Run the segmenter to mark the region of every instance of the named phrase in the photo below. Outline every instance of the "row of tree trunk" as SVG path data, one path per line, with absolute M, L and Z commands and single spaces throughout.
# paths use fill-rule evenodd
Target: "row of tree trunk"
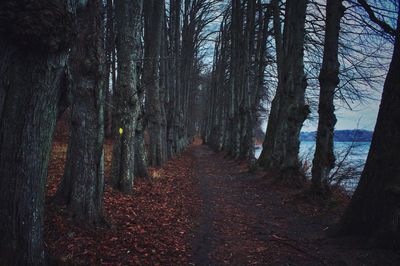
M 72 1 L 67 0 L 45 1 L 5 1 L 0 2 L 0 191 L 0 220 L 1 224 L 0 265 L 46 265 L 43 241 L 43 220 L 46 177 L 52 138 L 56 120 L 69 106 L 70 114 L 70 130 L 66 164 L 63 177 L 53 199 L 54 203 L 66 205 L 72 218 L 78 222 L 96 226 L 103 223 L 104 159 L 104 135 L 111 137 L 113 144 L 110 182 L 113 187 L 125 193 L 132 193 L 134 176 L 147 176 L 147 165 L 160 166 L 164 161 L 185 149 L 195 131 L 187 129 L 194 128 L 191 110 L 198 86 L 199 66 L 199 49 L 203 31 L 209 20 L 210 4 L 206 1 L 170 1 L 171 12 L 167 15 L 164 0 L 133 1 L 129 0 L 104 1 L 98 0 Z M 149 138 L 148 149 L 145 144 L 146 134 Z
M 287 0 L 285 6 L 285 21 L 281 33 L 280 1 L 274 0 L 267 4 L 260 0 L 233 0 L 223 18 L 215 48 L 214 62 L 209 88 L 204 92 L 199 88 L 201 71 L 200 48 L 206 38 L 202 32 L 212 20 L 212 1 L 200 0 L 192 1 L 170 0 L 168 5 L 162 0 L 137 1 L 123 0 L 107 1 L 106 13 L 101 0 L 10 1 L 0 1 L 0 224 L 0 265 L 46 265 L 43 241 L 43 220 L 46 176 L 52 137 L 57 118 L 70 105 L 71 126 L 65 171 L 54 199 L 56 203 L 65 204 L 76 221 L 97 225 L 103 222 L 104 158 L 104 129 L 113 139 L 111 186 L 126 193 L 132 192 L 134 175 L 147 176 L 147 154 L 144 137 L 149 136 L 149 164 L 156 167 L 183 150 L 198 130 L 195 107 L 201 92 L 206 96 L 206 112 L 202 129 L 205 141 L 218 150 L 225 150 L 233 157 L 254 158 L 253 133 L 265 89 L 264 74 L 272 54 L 267 48 L 268 38 L 274 36 L 278 82 L 277 90 L 270 111 L 266 136 L 258 164 L 276 175 L 277 179 L 293 184 L 299 184 L 302 177 L 298 155 L 300 130 L 309 110 L 304 98 L 307 83 L 304 68 L 304 52 L 306 0 Z M 381 105 L 368 159 L 358 187 L 341 224 L 341 232 L 369 235 L 386 245 L 400 245 L 399 212 L 400 163 L 397 155 L 400 144 L 399 106 L 400 32 L 397 26 L 393 57 L 384 87 Z M 327 177 L 334 163 L 333 148 L 333 133 L 335 122 L 333 96 L 338 83 L 339 66 L 337 57 L 339 29 L 343 9 L 341 0 L 328 0 L 323 63 L 319 77 L 321 87 L 316 151 L 313 164 L 313 188 L 318 191 L 324 190 Z M 268 26 L 272 20 L 273 30 Z
M 260 104 L 265 66 L 270 56 L 266 53 L 265 44 L 269 37 L 273 37 L 275 44 L 275 58 L 278 85 L 270 109 L 263 149 L 257 163 L 275 177 L 277 181 L 291 185 L 304 186 L 304 175 L 299 158 L 299 137 L 302 126 L 310 111 L 305 102 L 305 93 L 307 82 L 304 65 L 305 31 L 306 15 L 308 0 L 289 0 L 285 2 L 283 33 L 281 31 L 281 1 L 273 0 L 268 4 L 264 4 L 260 1 L 244 0 L 232 0 L 232 4 L 228 8 L 222 21 L 215 47 L 214 61 L 209 84 L 205 97 L 208 104 L 203 126 L 203 137 L 206 143 L 218 150 L 224 150 L 234 157 L 253 159 L 252 148 L 254 146 L 253 131 L 257 123 L 257 108 Z M 399 98 L 399 82 L 397 72 L 399 68 L 399 26 L 395 31 L 385 22 L 380 20 L 366 1 L 358 1 L 372 21 L 395 38 L 394 53 L 385 84 L 378 119 L 366 165 L 359 184 L 340 226 L 340 232 L 346 234 L 361 234 L 371 236 L 381 244 L 400 247 L 400 204 L 399 191 L 400 173 L 398 155 L 400 135 L 398 114 Z M 312 168 L 312 180 L 311 192 L 324 196 L 328 194 L 330 173 L 335 165 L 334 144 L 333 138 L 336 121 L 334 101 L 339 82 L 339 38 L 341 22 L 345 9 L 341 0 L 328 0 L 325 7 L 326 15 L 322 64 L 319 74 L 320 93 L 318 110 L 319 116 L 315 151 Z M 267 26 L 271 19 L 273 23 L 272 30 Z
M 270 109 L 263 149 L 258 161 L 258 165 L 271 172 L 276 174 L 278 180 L 295 184 L 301 184 L 303 176 L 299 159 L 299 137 L 302 126 L 310 111 L 305 102 L 305 92 L 307 84 L 304 67 L 304 48 L 307 1 L 287 1 L 285 5 L 285 16 L 282 34 L 280 0 L 273 0 L 268 4 L 263 4 L 262 1 L 249 0 L 245 1 L 232 1 L 222 21 L 215 49 L 214 61 L 210 85 L 206 96 L 210 104 L 206 112 L 203 133 L 206 142 L 218 150 L 226 150 L 231 156 L 254 159 L 254 129 L 259 118 L 260 105 L 265 104 L 262 100 L 265 93 L 264 79 L 267 62 L 272 64 L 267 48 L 267 40 L 272 37 L 275 42 L 276 65 L 278 85 Z M 327 10 L 324 56 L 319 80 L 321 87 L 319 113 L 319 123 L 316 152 L 313 165 L 313 182 L 315 190 L 321 190 L 335 162 L 333 151 L 333 133 L 336 120 L 334 113 L 334 94 L 339 81 L 338 45 L 340 22 L 343 13 L 342 0 L 328 1 Z M 272 20 L 272 27 L 268 26 Z
M 271 17 L 271 9 L 270 5 L 263 4 L 262 1 L 251 0 L 242 2 L 235 0 L 229 8 L 225 11 L 225 15 L 221 23 L 219 33 L 215 47 L 214 61 L 210 84 L 205 96 L 208 104 L 203 125 L 203 134 L 205 142 L 217 150 L 224 150 L 232 157 L 250 159 L 254 158 L 253 135 L 254 125 L 258 117 L 258 109 L 265 89 L 264 84 L 264 74 L 267 58 L 267 38 L 269 34 L 268 27 Z

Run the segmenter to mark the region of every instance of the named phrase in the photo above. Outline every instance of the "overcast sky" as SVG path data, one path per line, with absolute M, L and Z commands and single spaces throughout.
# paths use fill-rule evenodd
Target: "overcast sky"
M 377 116 L 379 108 L 380 101 L 374 101 L 372 100 L 367 103 L 363 105 L 357 107 L 353 110 L 350 110 L 342 108 L 336 111 L 337 122 L 335 128 L 336 130 L 351 129 L 358 129 L 373 130 L 375 126 Z M 317 127 L 317 121 L 311 121 L 307 120 L 303 127 L 302 131 L 316 131 Z

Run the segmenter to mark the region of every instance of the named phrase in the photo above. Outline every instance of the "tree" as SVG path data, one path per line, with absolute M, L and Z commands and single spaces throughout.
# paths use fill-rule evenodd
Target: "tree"
M 135 132 L 135 141 L 134 139 L 135 144 L 134 148 L 135 152 L 134 157 L 135 157 L 134 168 L 134 175 L 138 177 L 146 178 L 150 175 L 148 175 L 147 166 L 148 162 L 147 157 L 147 151 L 146 149 L 144 137 L 145 133 L 145 121 L 144 107 L 141 107 L 141 110 L 139 115 L 137 124 Z
M 344 215 L 341 222 L 341 233 L 348 234 L 358 234 L 367 235 L 372 237 L 381 244 L 400 247 L 400 211 L 399 207 L 400 193 L 400 159 L 397 155 L 400 144 L 400 113 L 399 109 L 400 103 L 400 26 L 400 15 L 398 18 L 393 55 L 389 70 L 385 82 L 383 90 L 381 103 L 370 149 L 364 169 L 358 186 Z
M 270 34 L 269 24 L 271 17 L 271 4 L 264 4 L 260 1 L 251 0 L 249 1 L 233 1 L 231 6 L 227 7 L 221 23 L 218 37 L 215 46 L 214 64 L 211 74 L 209 87 L 206 95 L 208 104 L 204 134 L 205 141 L 217 150 L 225 150 L 233 157 L 240 157 L 254 162 L 254 129 L 258 120 L 260 103 L 264 95 L 265 83 L 265 70 L 267 58 L 267 41 Z
M 278 112 L 280 107 L 279 102 L 280 91 L 283 87 L 279 85 L 276 89 L 275 95 L 272 101 L 267 126 L 265 137 L 263 144 L 263 148 L 258 161 L 259 166 L 266 168 L 273 168 L 272 162 L 273 164 L 272 156 L 276 147 L 276 143 L 275 139 L 277 135 L 276 131 L 278 123 Z M 276 54 L 276 60 L 278 81 L 282 80 L 283 54 L 283 40 L 281 28 L 280 9 L 279 4 L 279 0 L 272 0 L 271 3 L 273 10 L 273 26 Z
M 72 39 L 74 15 L 79 1 L 11 1 L 7 0 L 0 3 L 0 185 L 0 221 L 2 225 L 0 229 L 0 265 L 45 265 L 45 259 L 43 241 L 43 230 L 44 190 L 52 136 L 57 116 L 57 104 L 62 94 L 60 82 L 67 59 L 69 43 Z
M 260 120 L 263 113 L 265 113 L 265 108 L 263 105 L 264 102 L 269 102 L 269 91 L 270 93 L 269 85 L 266 81 L 268 77 L 266 70 L 267 66 L 271 67 L 273 65 L 271 61 L 272 56 L 270 51 L 272 47 L 271 42 L 269 39 L 273 36 L 272 31 L 270 28 L 270 24 L 273 20 L 273 13 L 275 9 L 273 7 L 273 3 L 269 4 L 265 10 L 259 0 L 258 20 L 259 26 L 258 24 L 257 42 L 254 67 L 255 67 L 254 74 L 254 79 L 253 83 L 256 88 L 252 98 L 253 102 L 253 109 L 256 111 L 254 116 L 256 126 L 254 128 L 254 137 L 257 138 L 256 136 L 260 131 L 261 122 Z
M 140 109 L 139 114 L 137 119 L 137 123 L 135 131 L 134 144 L 134 152 L 135 150 L 134 159 L 134 176 L 138 177 L 147 178 L 149 175 L 147 170 L 148 166 L 147 150 L 145 142 L 145 132 L 146 124 L 145 109 L 144 105 L 145 103 L 144 99 L 145 95 L 145 89 L 143 85 L 140 85 L 138 90 Z
M 167 150 L 167 155 L 169 158 L 180 152 L 179 143 L 179 131 L 181 115 L 180 106 L 181 108 L 181 76 L 180 69 L 181 62 L 180 58 L 181 54 L 181 45 L 180 41 L 181 37 L 181 7 L 182 3 L 181 0 L 170 0 L 170 9 L 168 33 L 169 43 L 168 42 L 169 53 L 172 58 L 172 62 L 169 62 L 168 67 L 169 77 L 168 92 L 166 104 L 167 106 Z
M 207 119 L 204 126 L 204 132 L 203 134 L 204 142 L 213 147 L 216 151 L 220 151 L 224 147 L 225 141 L 229 134 L 226 129 L 229 122 L 227 118 L 227 111 L 229 100 L 227 96 L 227 91 L 225 81 L 227 78 L 226 69 L 228 66 L 228 61 L 229 53 L 227 46 L 229 41 L 228 26 L 228 9 L 227 9 L 221 23 L 214 50 L 214 55 L 213 68 L 211 72 L 210 83 L 207 87 L 207 92 L 205 96 L 206 98 L 204 102 L 208 102 L 206 109 L 207 114 L 205 116 Z
M 263 163 L 264 167 L 270 170 L 278 172 L 279 180 L 287 181 L 291 183 L 298 184 L 301 175 L 300 170 L 300 165 L 298 157 L 300 141 L 299 136 L 301 128 L 309 112 L 309 108 L 305 103 L 304 96 L 307 85 L 307 81 L 304 72 L 304 64 L 303 60 L 304 52 L 305 21 L 307 2 L 306 0 L 286 2 L 284 31 L 283 36 L 282 64 L 279 73 L 278 87 L 275 98 L 278 100 L 272 104 L 278 105 L 276 113 L 270 115 L 276 115 L 276 119 L 269 119 L 267 129 L 266 138 L 263 145 L 267 150 L 260 159 Z M 273 134 L 269 134 L 268 130 L 272 130 Z
M 228 153 L 234 157 L 238 157 L 240 153 L 240 130 L 241 126 L 240 122 L 239 107 L 242 95 L 240 95 L 242 83 L 242 61 L 244 58 L 242 46 L 243 44 L 242 36 L 243 20 L 243 11 L 240 0 L 232 0 L 231 19 L 231 32 L 230 30 L 231 38 L 231 58 L 229 82 L 230 89 L 229 94 L 229 117 L 228 130 L 230 135 L 229 138 Z
M 104 81 L 106 103 L 105 108 L 105 137 L 111 137 L 113 132 L 112 125 L 112 101 L 112 96 L 114 92 L 115 84 L 115 43 L 114 20 L 114 5 L 112 0 L 106 0 L 105 5 L 105 59 L 105 72 L 104 70 L 105 83 Z M 110 87 L 110 80 L 112 83 L 112 87 Z
M 168 42 L 163 42 L 162 52 L 169 57 L 163 59 L 161 65 L 162 75 L 167 77 L 161 81 L 166 88 L 164 100 L 167 125 L 166 137 L 167 141 L 167 157 L 169 158 L 183 151 L 191 141 L 195 131 L 192 130 L 195 126 L 196 121 L 193 110 L 198 89 L 199 89 L 199 77 L 201 73 L 201 61 L 202 53 L 201 44 L 207 40 L 208 35 L 204 29 L 218 17 L 215 7 L 218 2 L 217 0 L 203 0 L 193 1 L 171 0 L 169 7 L 169 15 L 166 20 L 167 24 L 165 28 Z
M 71 126 L 66 165 L 63 177 L 55 196 L 56 202 L 67 205 L 69 212 L 75 220 L 87 223 L 98 224 L 102 222 L 104 175 L 104 153 L 103 149 L 104 131 L 104 94 L 103 77 L 104 53 L 101 28 L 102 20 L 101 14 L 102 6 L 101 0 L 88 0 L 86 4 L 77 11 L 77 38 L 70 54 L 69 67 L 72 77 L 72 90 L 73 102 L 71 108 Z
M 131 193 L 133 188 L 134 168 L 134 148 L 135 132 L 140 109 L 138 90 L 138 83 L 137 62 L 139 58 L 139 51 L 141 34 L 142 30 L 141 27 L 142 1 L 116 0 L 115 2 L 116 42 L 118 69 L 117 83 L 114 98 L 114 119 L 116 127 L 113 133 L 114 144 L 113 148 L 111 177 L 113 187 L 118 189 L 126 193 Z
M 312 169 L 312 180 L 313 188 L 317 191 L 321 191 L 321 182 L 326 190 L 327 182 L 329 178 L 329 174 L 335 163 L 335 157 L 333 148 L 333 141 L 334 127 L 336 123 L 336 117 L 334 113 L 334 100 L 335 90 L 339 83 L 339 72 L 338 49 L 339 41 L 340 21 L 344 11 L 342 0 L 327 0 L 326 17 L 324 53 L 322 66 L 319 77 L 320 86 L 319 107 L 318 111 L 319 115 L 319 119 L 316 142 L 316 147 Z
M 165 135 L 163 131 L 165 127 L 161 124 L 165 119 L 163 119 L 161 109 L 161 100 L 159 66 L 161 43 L 161 32 L 162 28 L 164 0 L 149 0 L 144 2 L 144 18 L 145 23 L 144 36 L 144 43 L 145 49 L 143 72 L 143 82 L 145 87 L 146 97 L 146 108 L 147 130 L 149 134 L 149 141 L 150 149 L 149 164 L 152 166 L 160 166 L 166 159 L 165 157 L 166 153 L 162 138 Z

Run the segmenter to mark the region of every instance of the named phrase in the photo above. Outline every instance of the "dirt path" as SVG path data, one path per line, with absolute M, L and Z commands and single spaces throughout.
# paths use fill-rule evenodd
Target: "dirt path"
M 194 254 L 193 259 L 196 264 L 201 265 L 209 265 L 212 263 L 209 256 L 210 252 L 214 249 L 214 239 L 216 236 L 213 223 L 215 220 L 215 207 L 214 205 L 216 200 L 215 195 L 216 191 L 208 188 L 213 187 L 210 183 L 212 176 L 209 175 L 206 170 L 206 165 L 208 162 L 207 157 L 213 154 L 209 150 L 202 148 L 196 148 L 193 153 L 197 163 L 194 170 L 195 176 L 199 184 L 199 189 L 202 207 L 200 213 L 201 215 L 198 222 L 198 231 L 193 242 L 193 252 Z
M 193 145 L 186 151 L 165 163 L 161 169 L 150 169 L 153 178 L 147 180 L 135 179 L 134 195 L 125 195 L 106 185 L 104 196 L 104 217 L 110 226 L 103 228 L 93 228 L 74 223 L 64 206 L 57 206 L 47 201 L 44 229 L 47 252 L 63 265 L 258 265 L 399 265 L 400 255 L 390 251 L 381 250 L 368 246 L 368 242 L 357 239 L 335 239 L 326 237 L 326 229 L 336 223 L 344 208 L 344 201 L 331 201 L 323 206 L 312 204 L 298 196 L 300 191 L 272 185 L 270 180 L 261 172 L 256 175 L 248 173 L 246 166 L 242 163 L 224 158 L 222 154 L 217 154 L 204 145 Z M 47 196 L 53 195 L 63 174 L 67 148 L 67 140 L 62 138 L 54 142 L 48 173 Z M 111 164 L 111 143 L 106 143 L 105 148 L 106 184 Z
M 260 175 L 252 175 L 247 173 L 246 168 L 231 160 L 224 159 L 221 154 L 216 154 L 204 145 L 192 148 L 192 154 L 195 159 L 194 176 L 198 185 L 199 196 L 202 202 L 198 224 L 192 244 L 193 258 L 194 265 L 398 265 L 400 257 L 393 252 L 371 248 L 358 239 L 335 239 L 326 237 L 326 230 L 336 222 L 344 207 L 334 201 L 324 206 L 312 206 L 298 196 L 299 192 L 271 185 L 271 181 Z

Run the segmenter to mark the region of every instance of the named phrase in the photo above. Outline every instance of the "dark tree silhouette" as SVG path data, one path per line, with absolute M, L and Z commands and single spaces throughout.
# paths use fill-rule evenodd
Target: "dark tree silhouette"
M 104 153 L 103 149 L 104 131 L 104 95 L 103 76 L 104 54 L 102 36 L 102 19 L 101 14 L 102 2 L 98 0 L 88 0 L 86 5 L 78 10 L 77 17 L 77 38 L 70 54 L 69 67 L 71 72 L 72 88 L 71 125 L 66 166 L 63 177 L 55 197 L 56 202 L 66 205 L 74 219 L 82 222 L 96 224 L 102 222 L 102 216 L 104 177 Z
M 382 99 L 367 161 L 358 186 L 346 211 L 341 223 L 341 232 L 347 234 L 355 234 L 368 235 L 374 238 L 379 244 L 400 247 L 400 211 L 399 207 L 400 197 L 400 158 L 397 154 L 400 146 L 400 59 L 400 16 L 399 16 L 396 30 L 394 51 L 388 74 L 386 78 L 383 90 Z
M 239 1 L 233 1 L 231 6 L 226 9 L 220 28 L 215 47 L 214 62 L 209 87 L 206 94 L 205 119 L 203 133 L 205 142 L 217 150 L 225 150 L 234 158 L 240 157 L 254 162 L 254 130 L 258 115 L 258 111 L 265 87 L 264 82 L 264 73 L 267 59 L 267 38 L 271 35 L 269 29 L 269 23 L 271 19 L 271 5 L 266 5 L 259 1 L 252 0 L 243 2 Z
M 45 265 L 45 258 L 43 240 L 43 226 L 44 192 L 52 136 L 57 116 L 57 104 L 62 94 L 60 81 L 66 64 L 68 48 L 71 40 L 74 24 L 73 20 L 78 2 L 61 0 L 51 1 L 6 1 L 0 1 L 0 224 L 0 265 Z
M 285 20 L 283 36 L 282 53 L 282 60 L 277 59 L 281 65 L 279 70 L 278 85 L 273 105 L 278 105 L 275 110 L 271 112 L 272 119 L 269 119 L 267 129 L 266 137 L 263 146 L 263 152 L 260 156 L 260 162 L 262 166 L 269 170 L 278 172 L 279 180 L 286 181 L 290 183 L 298 184 L 301 176 L 298 156 L 300 143 L 299 138 L 300 131 L 309 111 L 304 99 L 307 82 L 304 70 L 304 64 L 303 60 L 304 54 L 305 22 L 307 1 L 287 1 L 285 9 Z
M 328 189 L 327 183 L 331 169 L 335 166 L 335 159 L 333 141 L 334 127 L 336 123 L 336 117 L 334 113 L 334 100 L 335 90 L 339 83 L 339 73 L 338 50 L 339 41 L 340 21 L 344 11 L 342 0 L 327 0 L 324 52 L 323 61 L 319 77 L 320 86 L 319 107 L 319 119 L 316 143 L 315 155 L 313 160 L 312 173 L 312 183 L 315 190 L 320 192 L 322 188 Z
M 142 27 L 141 19 L 142 13 L 142 1 L 115 0 L 116 45 L 118 64 L 118 72 L 116 88 L 114 99 L 114 122 L 116 126 L 113 133 L 114 144 L 113 148 L 112 169 L 112 186 L 126 193 L 131 193 L 133 188 L 135 134 L 140 108 L 138 88 L 138 83 L 137 62 L 139 58 L 139 52 Z
M 145 20 L 144 39 L 144 51 L 145 49 L 143 72 L 143 83 L 146 93 L 146 110 L 147 128 L 149 135 L 149 142 L 150 147 L 149 151 L 149 164 L 152 166 L 160 166 L 166 159 L 165 157 L 166 153 L 162 138 L 165 134 L 164 132 L 165 127 L 162 122 L 166 120 L 162 116 L 161 108 L 159 64 L 160 60 L 161 39 L 161 35 L 163 19 L 163 12 L 164 0 L 149 0 L 144 2 L 144 16 Z

